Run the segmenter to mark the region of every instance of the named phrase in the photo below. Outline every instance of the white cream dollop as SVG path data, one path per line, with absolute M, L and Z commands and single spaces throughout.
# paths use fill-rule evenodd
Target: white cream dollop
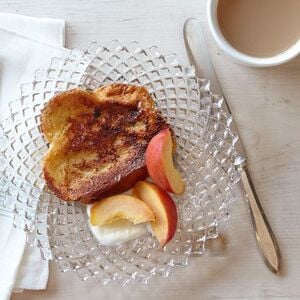
M 88 221 L 89 226 L 92 232 L 97 239 L 102 245 L 111 246 L 115 246 L 136 238 L 146 233 L 150 227 L 148 223 L 134 224 L 127 220 L 119 220 L 111 224 L 104 225 L 100 226 L 93 226 L 90 222 L 90 212 L 92 205 L 87 205 L 87 213 L 89 218 Z

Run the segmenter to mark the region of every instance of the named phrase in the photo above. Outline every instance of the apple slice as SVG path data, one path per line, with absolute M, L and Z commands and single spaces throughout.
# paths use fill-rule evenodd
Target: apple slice
M 178 195 L 183 193 L 185 188 L 185 184 L 180 174 L 174 165 L 173 158 L 173 152 L 174 146 L 170 129 L 166 129 L 161 131 L 153 137 L 147 147 L 145 155 L 145 159 L 148 172 L 154 183 L 155 183 L 162 188 L 170 192 Z
M 151 209 L 154 213 L 155 221 L 150 222 L 153 231 L 161 246 L 163 246 L 170 241 L 173 237 L 176 231 L 177 221 L 177 211 L 176 206 L 173 200 L 169 194 L 164 190 L 158 186 L 154 184 L 144 181 L 140 181 L 134 186 L 132 194 L 133 196 L 138 198 L 145 202 Z
M 110 197 L 101 200 L 97 203 L 92 206 L 90 214 L 90 220 L 92 225 L 104 225 L 112 223 L 117 220 L 126 219 L 130 221 L 135 224 L 151 221 L 155 221 L 155 217 L 151 209 L 142 201 L 132 196 L 120 194 Z

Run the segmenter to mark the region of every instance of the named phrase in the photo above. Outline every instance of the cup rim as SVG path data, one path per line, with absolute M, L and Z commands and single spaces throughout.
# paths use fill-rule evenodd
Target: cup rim
M 269 67 L 278 65 L 286 62 L 292 59 L 297 56 L 300 52 L 300 39 L 293 45 L 284 51 L 277 54 L 273 56 L 267 57 L 257 57 L 248 55 L 234 48 L 226 39 L 221 31 L 217 18 L 217 7 L 219 0 L 208 0 L 207 5 L 207 12 L 208 24 L 211 32 L 216 42 L 220 48 L 224 50 L 225 53 L 234 59 L 245 65 L 251 66 L 262 67 Z

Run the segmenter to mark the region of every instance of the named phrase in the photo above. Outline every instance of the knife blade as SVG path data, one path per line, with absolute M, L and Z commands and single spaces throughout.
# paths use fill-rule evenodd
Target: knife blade
M 239 137 L 236 147 L 239 154 L 234 160 L 234 164 L 240 174 L 246 197 L 258 247 L 266 265 L 272 272 L 278 275 L 280 274 L 281 260 L 280 250 L 274 234 L 265 214 L 257 194 L 247 166 L 247 158 L 245 150 Z M 222 95 L 224 99 L 223 104 L 223 110 L 231 114 L 232 115 L 230 108 L 226 99 L 214 68 L 201 26 L 200 22 L 193 18 L 191 18 L 185 21 L 183 30 L 184 38 L 188 56 L 192 65 L 194 65 L 196 76 L 200 78 L 205 78 L 210 80 L 210 87 L 213 92 L 219 95 Z M 238 134 L 237 127 L 233 119 L 232 126 L 232 130 Z

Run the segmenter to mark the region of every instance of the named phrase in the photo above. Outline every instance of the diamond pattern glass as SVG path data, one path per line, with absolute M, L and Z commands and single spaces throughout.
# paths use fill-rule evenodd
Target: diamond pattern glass
M 193 67 L 180 65 L 175 55 L 161 55 L 156 47 L 144 48 L 135 42 L 123 47 L 117 40 L 104 47 L 92 42 L 87 51 L 73 50 L 67 59 L 53 58 L 50 67 L 46 70 L 37 70 L 33 82 L 21 86 L 21 97 L 10 104 L 11 116 L 0 123 L 0 205 L 14 212 L 15 225 L 26 230 L 29 244 L 34 244 L 40 247 L 42 256 L 46 259 L 55 259 L 62 271 L 75 270 L 81 279 L 95 278 L 99 283 L 104 284 L 116 280 L 123 286 L 135 279 L 147 283 L 151 277 L 157 274 L 166 277 L 175 266 L 186 266 L 190 256 L 204 254 L 206 240 L 217 237 L 219 223 L 228 219 L 228 207 L 236 199 L 239 176 L 232 162 L 237 155 L 235 144 L 238 138 L 230 128 L 232 118 L 222 110 L 222 98 L 210 92 L 208 80 L 195 78 Z M 85 207 L 78 203 L 61 201 L 48 191 L 42 176 L 41 161 L 48 147 L 39 128 L 41 111 L 48 100 L 54 95 L 62 91 L 78 87 L 92 89 L 115 82 L 120 82 L 145 86 L 156 101 L 156 105 L 174 128 L 178 144 L 176 156 L 177 165 L 186 182 L 186 191 L 184 195 L 174 197 L 178 210 L 179 220 L 175 237 L 162 250 L 153 236 L 146 234 L 137 239 L 115 247 L 103 246 L 95 239 L 88 227 Z

